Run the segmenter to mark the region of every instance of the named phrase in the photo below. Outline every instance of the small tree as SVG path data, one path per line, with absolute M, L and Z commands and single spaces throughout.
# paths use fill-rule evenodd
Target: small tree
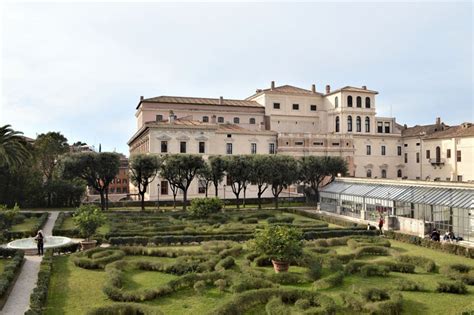
M 252 184 L 257 186 L 258 209 L 262 209 L 261 201 L 261 197 L 263 193 L 267 190 L 268 184 L 271 180 L 271 171 L 272 173 L 270 160 L 268 156 L 260 155 L 254 155 L 251 160 L 250 176 L 250 180 Z
M 201 156 L 197 155 L 183 155 L 177 154 L 175 155 L 170 155 L 166 156 L 163 167 L 167 176 L 173 180 L 173 184 L 172 184 L 170 180 L 170 185 L 177 185 L 175 186 L 183 191 L 183 210 L 186 210 L 187 206 L 187 194 L 189 187 L 197 173 L 204 165 L 204 161 Z
M 198 179 L 205 185 L 205 196 L 207 199 L 208 195 L 208 189 L 210 184 L 213 180 L 213 177 L 212 170 L 209 164 L 205 162 L 202 168 L 198 170 L 197 175 Z
M 212 182 L 214 186 L 215 190 L 215 196 L 218 197 L 218 187 L 221 182 L 222 182 L 225 175 L 225 163 L 224 159 L 220 156 L 211 156 L 209 159 L 209 163 L 211 170 L 212 178 Z
M 13 224 L 17 215 L 19 214 L 20 208 L 16 203 L 14 207 L 9 209 L 6 205 L 0 205 L 0 229 L 9 229 Z
M 250 180 L 250 171 L 251 166 L 250 159 L 246 156 L 230 156 L 226 158 L 226 171 L 227 175 L 230 179 L 231 183 L 231 188 L 233 192 L 236 197 L 237 208 L 240 208 L 240 193 L 245 190 Z
M 78 227 L 82 235 L 84 235 L 89 242 L 91 236 L 95 234 L 96 230 L 105 223 L 106 217 L 99 209 L 91 205 L 82 205 L 74 211 L 73 218 L 75 223 Z
M 282 190 L 287 188 L 297 180 L 299 176 L 298 173 L 298 166 L 296 161 L 293 157 L 287 156 L 271 155 L 273 156 L 269 156 L 269 164 L 271 169 L 269 181 L 274 198 L 275 202 L 275 208 L 278 209 L 278 199 L 280 194 Z
M 302 255 L 303 247 L 302 232 L 294 227 L 278 225 L 271 225 L 262 230 L 256 231 L 254 240 L 250 244 L 250 248 L 257 253 L 269 256 L 273 261 L 288 262 Z
M 153 155 L 141 154 L 131 155 L 130 164 L 130 178 L 133 184 L 137 186 L 141 201 L 141 210 L 145 210 L 145 205 L 144 200 L 145 194 L 149 185 L 155 178 L 160 168 L 160 161 L 158 157 Z

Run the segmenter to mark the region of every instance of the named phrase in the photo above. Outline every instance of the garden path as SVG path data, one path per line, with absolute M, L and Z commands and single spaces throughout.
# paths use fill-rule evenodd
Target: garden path
M 23 315 L 29 308 L 30 296 L 36 285 L 39 270 L 42 257 L 36 256 L 25 256 L 25 260 L 21 271 L 4 307 L 0 312 L 0 315 Z M 44 235 L 52 235 L 54 224 L 58 216 L 58 211 L 50 212 L 50 214 L 46 223 L 43 228 Z

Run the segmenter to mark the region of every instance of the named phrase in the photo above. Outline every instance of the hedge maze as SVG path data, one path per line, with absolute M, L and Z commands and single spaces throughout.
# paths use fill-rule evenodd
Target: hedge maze
M 337 227 L 329 227 L 332 219 L 312 215 L 304 216 L 288 211 L 247 211 L 243 210 L 214 214 L 204 219 L 195 219 L 182 212 L 164 213 L 129 213 L 109 214 L 109 233 L 102 235 L 103 242 L 109 242 L 112 246 L 53 257 L 46 304 L 39 308 L 45 314 L 298 314 L 411 314 L 422 307 L 427 313 L 437 310 L 452 314 L 448 299 L 456 305 L 456 311 L 469 311 L 474 297 L 474 262 L 468 258 L 440 253 L 443 259 L 439 262 L 437 252 L 422 247 L 420 253 L 416 247 L 374 235 L 364 227 L 344 223 Z M 291 261 L 289 272 L 275 274 L 270 257 L 252 252 L 248 242 L 257 230 L 273 224 L 296 226 L 304 232 L 304 254 Z M 67 275 L 62 275 L 60 270 L 67 270 Z M 78 302 L 78 296 L 88 301 Z

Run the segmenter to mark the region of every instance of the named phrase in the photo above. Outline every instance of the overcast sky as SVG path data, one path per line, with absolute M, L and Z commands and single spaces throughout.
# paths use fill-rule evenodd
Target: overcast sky
M 31 137 L 47 131 L 60 131 L 72 142 L 80 140 L 96 146 L 101 142 L 103 150 L 115 150 L 128 154 L 127 141 L 136 130 L 135 108 L 140 96 L 150 97 L 165 95 L 237 98 L 246 98 L 258 88 L 268 88 L 272 79 L 279 85 L 288 84 L 309 88 L 314 83 L 321 92 L 328 83 L 333 89 L 348 85 L 363 86 L 379 91 L 376 102 L 378 116 L 396 116 L 398 123 L 411 125 L 433 123 L 438 115 L 449 125 L 473 120 L 473 4 L 468 1 L 460 3 L 411 3 L 361 4 L 301 3 L 297 4 L 245 3 L 236 4 L 90 3 L 6 4 L 2 13 L 1 98 L 0 124 L 9 124 Z

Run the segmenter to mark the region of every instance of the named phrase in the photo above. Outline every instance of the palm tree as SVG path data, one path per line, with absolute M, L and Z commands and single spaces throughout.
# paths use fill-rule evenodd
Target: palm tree
M 26 160 L 31 157 L 31 153 L 27 146 L 25 139 L 21 136 L 23 133 L 13 130 L 10 125 L 5 125 L 0 128 L 0 167 L 14 168 L 19 166 Z

